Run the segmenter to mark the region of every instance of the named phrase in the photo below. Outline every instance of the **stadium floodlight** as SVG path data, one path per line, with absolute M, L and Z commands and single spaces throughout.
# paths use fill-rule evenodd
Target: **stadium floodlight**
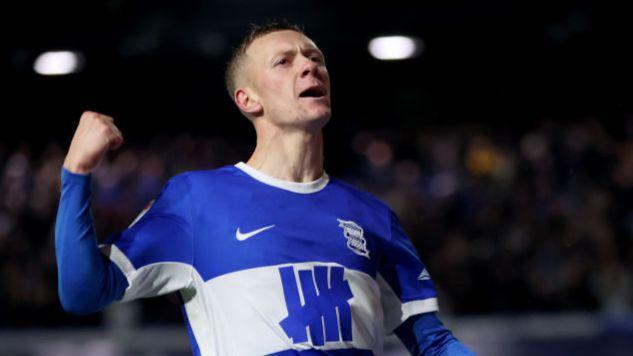
M 35 61 L 33 68 L 35 72 L 41 75 L 65 75 L 77 72 L 81 69 L 82 61 L 83 56 L 79 53 L 70 51 L 52 51 L 48 52 L 45 52 L 39 55 Z
M 381 60 L 399 60 L 411 58 L 419 54 L 422 49 L 422 40 L 413 37 L 399 36 L 390 36 L 376 37 L 369 42 L 368 48 L 371 55 L 375 58 Z

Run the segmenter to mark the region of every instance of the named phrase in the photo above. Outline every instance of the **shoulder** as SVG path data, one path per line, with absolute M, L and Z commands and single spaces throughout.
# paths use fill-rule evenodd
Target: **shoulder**
M 389 214 L 391 210 L 388 204 L 372 194 L 357 187 L 341 179 L 330 176 L 330 183 L 333 189 L 338 191 L 338 193 L 354 202 L 367 207 L 382 214 Z
M 216 184 L 221 184 L 232 180 L 237 177 L 237 168 L 232 165 L 227 165 L 218 168 L 205 170 L 192 170 L 183 172 L 172 176 L 169 180 L 169 184 L 189 185 L 192 190 L 197 186 L 204 185 L 211 183 Z
M 345 181 L 335 178 L 331 178 L 331 184 L 334 189 L 333 193 L 337 196 L 337 200 L 342 198 L 350 209 L 354 210 L 355 221 L 363 227 L 365 231 L 374 236 L 383 244 L 391 240 L 392 230 L 393 211 L 389 205 L 384 201 L 370 193 Z
M 157 197 L 165 199 L 194 202 L 201 192 L 213 192 L 222 191 L 223 187 L 227 186 L 235 174 L 233 166 L 224 166 L 216 169 L 204 170 L 195 170 L 185 171 L 171 176 L 163 186 Z
M 195 170 L 185 171 L 172 176 L 168 180 L 159 193 L 148 205 L 148 213 L 163 213 L 167 211 L 175 213 L 181 212 L 194 211 L 198 208 L 200 203 L 211 200 L 211 197 L 217 197 L 221 192 L 225 190 L 231 180 L 231 176 L 235 175 L 230 166 L 224 166 L 216 169 L 204 170 Z

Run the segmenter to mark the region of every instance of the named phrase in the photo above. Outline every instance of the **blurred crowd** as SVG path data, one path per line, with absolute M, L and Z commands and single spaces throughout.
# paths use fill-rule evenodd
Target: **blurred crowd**
M 588 310 L 614 314 L 630 311 L 633 304 L 633 124 L 610 133 L 598 119 L 589 118 L 567 123 L 543 121 L 526 129 L 460 126 L 407 130 L 380 130 L 355 133 L 349 143 L 349 152 L 326 158 L 326 169 L 329 173 L 375 194 L 392 206 L 419 251 L 438 288 L 442 311 L 461 314 L 569 310 Z M 45 147 L 34 148 L 28 145 L 0 149 L 0 327 L 71 324 L 78 321 L 62 311 L 57 298 L 54 246 L 54 223 L 59 196 L 60 171 L 67 146 L 52 141 Z M 94 175 L 93 213 L 100 240 L 125 228 L 172 175 L 188 170 L 213 168 L 247 159 L 251 143 L 229 141 L 223 138 L 204 138 L 184 135 L 158 138 L 141 146 L 127 146 L 108 156 Z M 336 164 L 338 171 L 329 172 L 328 161 L 345 160 Z M 82 322 L 101 320 L 96 316 L 83 317 Z
M 386 200 L 398 214 L 429 268 L 440 292 L 440 303 L 454 313 L 473 313 L 564 310 L 599 310 L 605 313 L 620 313 L 630 310 L 633 303 L 633 189 L 633 127 L 609 135 L 599 120 L 590 118 L 571 123 L 542 122 L 526 130 L 462 127 L 415 132 L 359 133 L 352 142 L 354 150 L 365 157 L 363 166 L 348 175 L 349 179 Z

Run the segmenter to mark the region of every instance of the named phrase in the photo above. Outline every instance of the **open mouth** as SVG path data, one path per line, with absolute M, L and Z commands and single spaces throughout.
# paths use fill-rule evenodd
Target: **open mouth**
M 306 89 L 299 94 L 300 99 L 301 98 L 321 98 L 325 96 L 326 94 L 326 89 L 322 86 L 314 86 Z

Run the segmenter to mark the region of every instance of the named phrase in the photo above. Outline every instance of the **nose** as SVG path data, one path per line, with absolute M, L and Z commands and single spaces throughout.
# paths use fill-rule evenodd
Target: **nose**
M 303 78 L 307 76 L 308 76 L 311 72 L 313 76 L 318 77 L 318 63 L 317 63 L 310 58 L 306 57 L 304 57 L 304 63 L 301 72 L 301 77 Z

